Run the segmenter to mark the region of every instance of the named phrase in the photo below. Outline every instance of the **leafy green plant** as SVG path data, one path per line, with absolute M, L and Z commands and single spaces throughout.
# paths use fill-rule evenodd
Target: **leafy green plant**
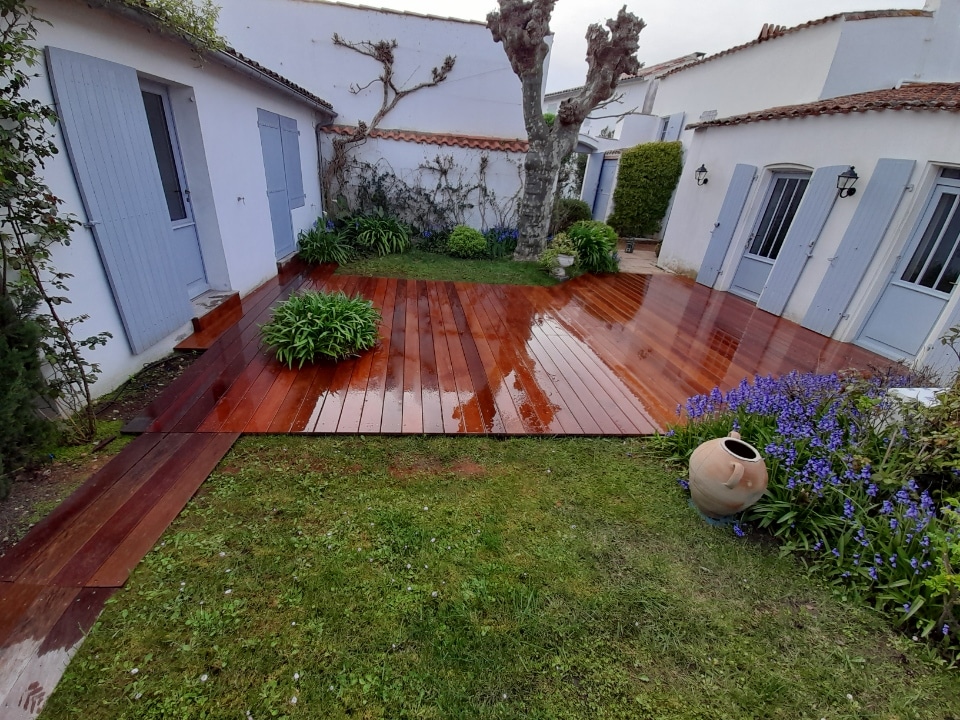
M 340 239 L 364 254 L 386 255 L 394 253 L 400 253 L 407 249 L 409 243 L 410 231 L 408 227 L 397 219 L 386 214 L 380 207 L 370 214 L 348 217 L 339 229 Z
M 487 243 L 487 256 L 494 261 L 512 256 L 517 244 L 518 232 L 517 228 L 499 227 L 487 229 L 487 231 L 483 233 Z
M 591 220 L 592 216 L 591 210 L 588 204 L 582 200 L 570 198 L 558 198 L 555 202 L 552 216 L 550 233 L 555 234 L 565 231 L 577 221 Z
M 410 228 L 396 218 L 384 212 L 382 208 L 378 208 L 372 212 L 362 215 L 352 215 L 343 220 L 339 228 L 341 240 L 356 248 L 362 255 L 388 255 L 405 251 L 410 243 Z
M 576 222 L 568 229 L 567 234 L 573 242 L 576 248 L 580 267 L 586 272 L 616 272 L 619 267 L 619 260 L 615 256 L 617 237 L 616 231 L 608 225 L 599 221 L 585 220 Z
M 451 256 L 467 259 L 483 258 L 487 255 L 487 240 L 480 231 L 466 226 L 461 225 L 454 228 L 447 242 L 447 251 Z
M 633 237 L 652 235 L 659 231 L 682 170 L 682 146 L 679 141 L 645 143 L 623 152 L 620 160 L 616 187 L 613 194 L 614 209 L 608 221 L 622 236 Z
M 0 296 L 0 500 L 7 495 L 12 473 L 37 461 L 41 454 L 54 439 L 56 426 L 40 417 L 36 409 L 37 401 L 49 398 L 51 392 L 42 375 L 40 364 L 42 328 L 28 316 L 21 316 L 9 298 Z
M 264 342 L 275 350 L 277 359 L 290 367 L 301 367 L 306 363 L 321 359 L 339 360 L 374 347 L 378 341 L 378 326 L 382 316 L 371 302 L 360 297 L 347 297 L 343 292 L 329 293 L 308 291 L 293 296 L 274 308 L 271 321 L 260 328 Z
M 420 232 L 413 242 L 416 248 L 424 252 L 442 254 L 446 254 L 447 250 L 447 243 L 450 233 L 450 229 L 443 227 L 435 228 L 425 229 Z
M 346 264 L 355 257 L 356 252 L 352 245 L 345 240 L 332 224 L 326 221 L 321 216 L 311 228 L 306 231 L 301 231 L 298 236 L 299 250 L 299 256 L 306 262 L 315 264 L 328 263 Z
M 152 15 L 167 28 L 183 36 L 207 50 L 225 50 L 228 42 L 217 33 L 217 25 L 220 9 L 212 0 L 119 0 L 124 4 Z
M 41 22 L 24 3 L 12 1 L 3 3 L 0 21 L 0 179 L 0 297 L 8 298 L 21 318 L 28 316 L 41 329 L 40 349 L 47 366 L 47 383 L 52 398 L 63 411 L 65 426 L 78 442 L 88 439 L 97 431 L 91 388 L 99 374 L 99 366 L 85 358 L 84 350 L 104 345 L 112 335 L 104 332 L 81 339 L 74 336 L 74 329 L 89 318 L 85 315 L 70 317 L 63 314 L 63 306 L 69 302 L 66 281 L 73 276 L 56 268 L 52 260 L 55 248 L 70 245 L 72 231 L 79 223 L 75 217 L 59 215 L 61 200 L 51 193 L 41 174 L 44 163 L 59 151 L 47 126 L 57 120 L 54 110 L 40 101 L 23 96 L 32 78 L 28 71 L 41 60 L 40 51 L 31 45 L 37 34 L 36 23 Z

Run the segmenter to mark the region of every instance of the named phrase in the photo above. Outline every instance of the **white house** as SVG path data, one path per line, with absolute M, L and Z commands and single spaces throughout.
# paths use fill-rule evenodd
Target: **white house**
M 315 169 L 318 151 L 314 127 L 331 123 L 335 116 L 331 105 L 297 84 L 234 51 L 200 53 L 193 46 L 165 32 L 148 15 L 115 3 L 36 0 L 37 15 L 51 23 L 39 25 L 38 45 L 44 49 L 45 62 L 28 91 L 45 103 L 55 104 L 60 117 L 54 140 L 63 151 L 47 163 L 43 175 L 51 190 L 64 201 L 63 209 L 84 223 L 73 233 L 71 245 L 55 253 L 57 269 L 70 272 L 70 314 L 90 316 L 77 333 L 111 332 L 114 339 L 89 357 L 103 368 L 96 394 L 110 390 L 146 363 L 167 353 L 189 330 L 193 310 L 190 300 L 210 290 L 247 293 L 277 273 L 277 261 L 295 251 L 296 233 L 314 222 L 321 210 L 320 187 Z
M 839 340 L 852 342 L 893 359 L 925 364 L 943 372 L 956 367 L 956 357 L 937 341 L 947 328 L 960 322 L 960 293 L 954 292 L 960 269 L 960 83 L 903 83 L 896 87 L 709 120 L 689 126 L 692 138 L 660 255 L 660 266 L 695 277 L 699 283 L 742 296 L 762 309 Z M 837 190 L 852 167 L 858 177 L 853 193 Z M 707 183 L 698 186 L 692 168 L 707 167 Z
M 383 85 L 375 80 L 383 71 L 380 62 L 334 43 L 333 34 L 352 44 L 397 41 L 392 60 L 395 84 L 400 91 L 431 79 L 431 69 L 440 67 L 447 55 L 457 58 L 447 80 L 402 99 L 383 120 L 367 142 L 351 151 L 353 158 L 376 168 L 376 172 L 390 172 L 413 186 L 483 186 L 472 194 L 461 220 L 476 227 L 490 227 L 513 217 L 521 188 L 523 155 L 527 146 L 519 83 L 501 46 L 494 43 L 485 23 L 316 0 L 248 0 L 225 3 L 220 14 L 219 29 L 241 52 L 257 57 L 299 84 L 332 101 L 338 110 L 338 125 L 328 127 L 321 142 L 324 161 L 330 158 L 329 140 L 334 133 L 351 134 L 360 121 L 369 123 L 383 102 Z M 454 170 L 440 173 L 436 168 L 438 161 Z

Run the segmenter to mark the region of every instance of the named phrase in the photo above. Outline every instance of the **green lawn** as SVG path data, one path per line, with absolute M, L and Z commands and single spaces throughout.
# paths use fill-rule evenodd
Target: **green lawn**
M 414 249 L 402 253 L 364 259 L 342 266 L 337 270 L 337 274 L 377 277 L 402 277 L 410 279 L 470 282 L 481 283 L 550 286 L 558 283 L 540 268 L 536 262 L 515 262 L 509 259 L 495 260 L 465 260 Z
M 785 718 L 943 718 L 960 715 L 960 677 L 936 663 L 923 645 L 889 631 L 881 618 L 836 599 L 772 546 L 708 526 L 693 512 L 667 464 L 645 441 L 468 438 L 248 437 L 241 440 L 103 613 L 45 709 L 42 718 L 543 718 Z

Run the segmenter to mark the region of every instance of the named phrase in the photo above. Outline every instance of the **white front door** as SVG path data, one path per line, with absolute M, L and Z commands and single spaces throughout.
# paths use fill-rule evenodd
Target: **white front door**
M 143 101 L 174 236 L 174 253 L 189 297 L 194 298 L 209 289 L 188 187 L 186 183 L 181 155 L 166 88 L 159 84 L 141 81 L 141 88 Z
M 810 175 L 805 173 L 774 173 L 763 208 L 759 215 L 729 289 L 733 293 L 752 301 L 756 302 L 764 288 L 768 277 L 809 183 Z

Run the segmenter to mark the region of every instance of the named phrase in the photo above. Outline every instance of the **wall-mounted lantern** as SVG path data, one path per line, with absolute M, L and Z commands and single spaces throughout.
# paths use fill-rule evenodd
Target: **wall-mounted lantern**
M 853 165 L 849 169 L 839 174 L 837 179 L 838 197 L 843 198 L 851 196 L 855 194 L 856 190 L 854 186 L 858 179 L 858 177 Z
M 695 176 L 698 187 L 707 184 L 708 180 L 707 175 L 708 171 L 704 164 L 700 164 L 702 165 L 695 171 Z

